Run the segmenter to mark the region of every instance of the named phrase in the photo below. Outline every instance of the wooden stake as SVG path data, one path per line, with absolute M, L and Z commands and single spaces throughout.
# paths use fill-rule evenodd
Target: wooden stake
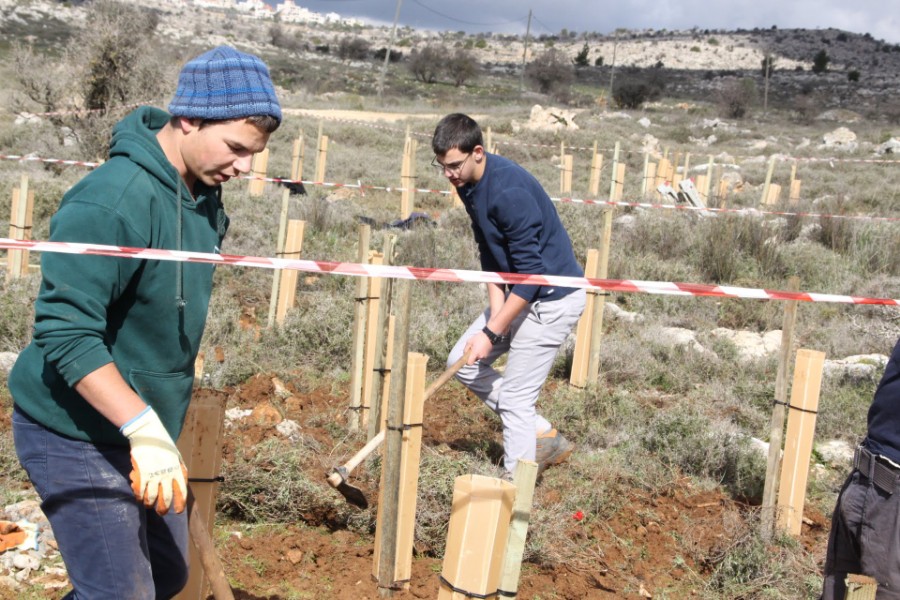
M 409 329 L 411 281 L 400 279 L 394 283 L 395 296 L 393 300 L 398 334 L 394 349 L 393 366 L 394 375 L 389 398 L 381 483 L 381 489 L 376 526 L 376 535 L 380 536 L 376 577 L 378 581 L 379 596 L 392 597 L 395 590 L 403 588 L 394 578 L 397 555 L 397 527 L 398 519 L 402 438 L 402 419 L 406 389 L 406 375 L 409 340 Z
M 485 132 L 485 139 L 486 147 L 487 151 L 491 153 L 495 153 L 496 149 L 494 147 L 492 132 L 492 127 L 488 126 Z
M 623 200 L 624 190 L 624 185 L 626 165 L 625 163 L 620 163 L 616 165 L 613 174 L 613 182 L 611 200 L 617 202 Z
M 769 187 L 770 187 L 775 165 L 775 155 L 772 155 L 768 162 L 768 167 L 762 192 L 762 195 L 760 200 L 760 204 L 767 204 L 769 199 Z
M 369 282 L 367 277 L 358 277 L 356 284 L 356 296 L 354 306 L 354 315 L 352 339 L 352 354 L 350 392 L 350 405 L 351 413 L 348 425 L 349 431 L 358 431 L 361 421 L 361 405 L 364 375 L 364 367 L 366 331 L 369 324 L 367 319 L 369 298 L 368 294 Z M 361 264 L 365 263 L 369 255 L 369 249 L 371 237 L 371 229 L 369 225 L 360 224 L 358 228 L 358 241 L 357 262 Z
M 778 488 L 778 480 L 780 472 L 783 436 L 786 409 L 789 372 L 793 350 L 793 334 L 796 321 L 798 300 L 790 300 L 784 302 L 784 309 L 781 339 L 775 386 L 773 410 L 770 421 L 769 445 L 766 474 L 762 499 L 761 524 L 761 533 L 764 539 L 769 540 L 773 532 L 774 517 Z M 800 280 L 795 275 L 788 279 L 787 287 L 788 291 L 795 292 L 799 291 Z
M 325 135 L 321 135 L 319 138 L 319 142 L 315 170 L 315 181 L 318 183 L 323 183 L 325 179 L 329 138 Z
M 249 180 L 248 190 L 249 196 L 259 196 L 263 194 L 266 184 L 266 180 L 256 178 L 266 178 L 269 149 L 267 148 L 262 151 L 253 155 L 251 163 L 251 170 L 250 175 L 254 178 Z
M 424 416 L 424 397 L 427 356 L 416 353 L 408 353 L 406 397 L 404 406 L 400 469 L 400 488 L 398 500 L 397 545 L 396 561 L 392 581 L 402 584 L 403 589 L 408 589 L 412 566 L 415 519 L 422 439 L 422 423 Z M 375 548 L 375 573 L 380 572 L 380 532 L 376 531 Z
M 561 194 L 571 194 L 572 190 L 573 155 L 569 154 L 563 155 L 560 174 L 560 190 Z
M 189 485 L 193 499 L 190 516 L 192 534 L 201 524 L 210 545 L 205 550 L 215 555 L 207 533 L 212 530 L 215 520 L 215 500 L 219 485 L 218 478 L 221 474 L 225 402 L 226 397 L 216 394 L 204 394 L 193 399 L 188 407 L 182 431 L 177 444 L 190 478 L 196 480 L 201 479 L 207 481 L 191 481 Z M 179 600 L 200 600 L 206 598 L 207 575 L 206 561 L 201 561 L 200 552 L 193 543 L 189 549 L 190 568 L 187 585 L 175 598 Z M 203 535 L 192 535 L 196 544 L 204 544 Z
M 709 199 L 708 194 L 709 186 L 709 182 L 706 175 L 698 175 L 696 179 L 696 183 L 695 188 L 700 196 L 705 206 L 709 206 Z
M 292 156 L 291 179 L 296 182 L 302 181 L 303 166 L 305 151 L 304 139 L 302 134 L 302 132 L 294 142 L 292 149 Z
M 875 600 L 878 586 L 877 580 L 869 576 L 858 574 L 848 574 L 845 580 L 846 590 L 844 600 Z
M 393 330 L 391 309 L 393 279 L 387 278 L 382 283 L 377 320 L 369 325 L 375 328 L 375 336 L 374 347 L 375 363 L 373 367 L 373 377 L 370 386 L 371 396 L 367 435 L 367 440 L 371 440 L 381 429 L 386 410 L 382 410 L 383 399 L 388 398 L 390 377 L 391 359 L 393 352 Z M 382 259 L 383 264 L 389 265 L 393 264 L 395 245 L 397 239 L 396 235 L 385 235 L 383 244 Z
M 709 154 L 708 159 L 705 184 L 702 188 L 698 185 L 698 189 L 700 189 L 702 195 L 708 207 L 710 204 L 710 199 L 711 187 L 713 179 L 714 156 Z
M 795 179 L 791 181 L 789 192 L 789 203 L 793 205 L 799 202 L 800 198 L 800 192 L 802 180 Z
M 276 314 L 276 321 L 279 325 L 283 324 L 284 320 L 289 309 L 294 307 L 296 295 L 296 289 L 299 272 L 292 269 L 282 270 Z M 305 221 L 299 220 L 290 220 L 287 229 L 284 252 L 284 257 L 295 259 L 300 257 L 305 226 Z
M 655 191 L 661 185 L 672 182 L 673 178 L 673 170 L 672 163 L 664 158 L 659 161 L 657 168 L 655 185 L 653 191 Z
M 648 162 L 646 166 L 646 171 L 644 181 L 644 186 L 642 192 L 642 198 L 646 199 L 647 195 L 652 195 L 656 190 L 657 172 L 657 163 L 653 162 Z
M 205 367 L 205 354 L 203 351 L 199 351 L 195 359 L 194 364 L 194 387 L 196 388 L 202 386 L 202 380 Z
M 503 597 L 514 597 L 518 590 L 522 561 L 533 502 L 534 489 L 537 475 L 537 463 L 529 461 L 518 460 L 514 476 L 514 483 L 516 491 L 511 521 L 508 534 L 499 588 L 503 592 Z
M 283 258 L 285 240 L 286 236 L 288 216 L 290 190 L 284 189 L 282 195 L 282 204 L 279 221 L 275 252 L 277 258 Z M 281 281 L 282 269 L 274 269 L 273 282 L 270 298 L 270 303 L 267 321 L 267 327 L 271 328 L 275 321 L 279 292 Z
M 499 587 L 505 545 L 507 540 L 516 489 L 514 485 L 501 479 L 475 475 L 463 475 L 455 479 L 454 490 L 438 600 L 465 600 L 477 594 L 481 597 L 494 597 Z
M 600 348 L 602 337 L 602 328 L 604 311 L 606 299 L 606 292 L 597 294 L 594 302 L 591 335 L 588 370 L 588 383 L 598 384 L 599 380 L 600 366 Z M 608 275 L 608 264 L 610 252 L 612 221 L 615 209 L 611 208 L 603 212 L 601 229 L 602 233 L 598 269 L 598 278 L 605 279 Z
M 603 154 L 598 152 L 598 142 L 594 140 L 589 179 L 589 196 L 596 199 L 599 195 L 599 190 L 603 159 Z
M 811 451 L 812 447 L 824 362 L 826 353 L 807 349 L 801 349 L 797 352 L 785 440 L 784 462 L 780 479 L 777 508 L 779 528 L 795 536 L 800 535 Z
M 609 196 L 612 200 L 615 196 L 617 184 L 616 180 L 616 176 L 619 172 L 618 169 L 620 149 L 620 142 L 616 141 L 614 147 L 614 151 L 612 163 L 610 189 Z
M 768 193 L 767 198 L 764 204 L 769 206 L 778 204 L 779 200 L 780 200 L 781 186 L 773 183 L 768 185 Z
M 377 321 L 381 302 L 383 279 L 376 277 L 368 278 L 366 309 L 365 349 L 362 375 L 360 423 L 367 426 L 370 421 L 370 411 L 373 406 L 373 382 L 376 378 L 375 366 L 377 358 L 376 342 L 379 328 Z M 367 260 L 368 264 L 380 265 L 383 261 L 383 254 L 371 251 Z
M 570 384 L 581 388 L 585 387 L 587 381 L 593 312 L 594 305 L 598 290 L 592 288 L 587 290 L 585 308 L 578 322 L 576 330 L 576 339 L 570 376 Z M 586 278 L 597 278 L 599 255 L 599 251 L 595 249 L 588 249 L 584 272 Z
M 408 136 L 405 142 L 403 158 L 401 168 L 401 219 L 408 219 L 413 210 L 415 202 L 416 184 L 416 173 L 415 158 L 417 150 L 417 140 Z
M 649 183 L 651 179 L 649 171 L 651 162 L 650 161 L 649 153 L 645 152 L 644 154 L 643 173 L 641 183 L 641 198 L 645 198 L 647 194 L 647 190 Z M 655 176 L 655 163 L 654 165 L 654 178 Z
M 29 189 L 29 182 L 27 174 L 22 174 L 20 181 L 20 187 L 12 189 L 11 217 L 10 215 L 9 238 L 17 240 L 32 240 L 32 230 L 34 195 L 33 190 Z M 7 280 L 21 277 L 28 273 L 29 252 L 26 250 L 12 249 L 7 252 Z
M 384 430 L 386 424 L 385 417 L 388 413 L 388 400 L 390 396 L 391 371 L 393 360 L 393 352 L 396 327 L 396 319 L 394 315 L 389 315 L 387 325 L 384 348 L 384 368 L 378 372 L 372 387 L 378 394 L 373 393 L 373 405 L 369 415 L 369 430 L 377 434 Z

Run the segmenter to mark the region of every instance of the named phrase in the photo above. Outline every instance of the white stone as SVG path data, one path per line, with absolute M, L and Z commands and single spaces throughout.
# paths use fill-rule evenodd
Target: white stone
M 684 347 L 694 351 L 704 353 L 708 352 L 696 339 L 696 333 L 688 329 L 676 327 L 663 327 L 656 332 L 657 334 L 654 338 L 656 342 L 671 347 Z
M 579 111 L 575 110 L 555 107 L 549 107 L 545 108 L 540 105 L 534 105 L 531 110 L 528 122 L 521 127 L 528 130 L 549 131 L 572 131 L 580 129 L 574 121 L 575 117 Z
M 606 302 L 604 308 L 605 312 L 608 312 L 611 318 L 626 322 L 643 322 L 644 316 L 634 312 L 627 311 L 612 302 Z
M 248 409 L 232 408 L 225 411 L 225 422 L 226 426 L 231 426 L 233 422 L 243 419 L 252 414 L 252 410 Z
M 781 330 L 767 332 L 763 334 L 749 331 L 736 331 L 725 328 L 716 328 L 709 333 L 713 336 L 730 340 L 735 345 L 740 359 L 745 360 L 752 360 L 761 358 L 778 351 L 781 340 Z
M 646 117 L 642 117 L 642 118 L 638 120 L 638 124 L 645 128 L 649 128 L 651 125 L 651 121 Z
M 0 352 L 0 369 L 3 373 L 8 374 L 16 360 L 19 354 L 12 352 Z
M 276 430 L 282 435 L 293 440 L 299 438 L 301 427 L 296 421 L 285 419 L 276 426 Z
M 20 553 L 13 556 L 13 566 L 18 569 L 29 570 L 37 570 L 40 566 L 40 561 L 36 558 L 27 554 Z
M 14 125 L 39 125 L 42 121 L 41 117 L 27 112 L 21 112 L 23 113 L 18 113 L 14 121 Z
M 823 366 L 823 372 L 825 376 L 832 377 L 847 378 L 853 380 L 864 380 L 878 376 L 884 369 L 889 359 L 887 356 L 880 354 L 868 354 L 866 355 L 856 355 L 845 357 L 844 359 L 826 360 Z
M 892 137 L 892 138 L 880 145 L 875 151 L 878 155 L 891 154 L 896 154 L 900 153 L 900 140 Z
M 816 450 L 823 460 L 832 466 L 837 467 L 847 467 L 852 463 L 854 452 L 854 447 L 846 441 L 838 440 L 832 440 L 816 445 Z
M 845 127 L 839 127 L 833 131 L 823 135 L 823 143 L 818 148 L 838 149 L 849 151 L 855 150 L 858 146 L 857 137 L 855 133 Z

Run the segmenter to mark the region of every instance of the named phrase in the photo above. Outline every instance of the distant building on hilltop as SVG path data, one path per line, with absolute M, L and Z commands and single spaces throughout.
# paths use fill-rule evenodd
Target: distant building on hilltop
M 282 22 L 297 23 L 314 23 L 318 24 L 333 23 L 343 23 L 351 25 L 363 25 L 362 21 L 352 18 L 346 19 L 337 13 L 332 12 L 327 14 L 317 13 L 298 5 L 292 0 L 286 0 L 274 6 L 263 0 L 137 0 L 142 4 L 153 6 L 164 6 L 178 8 L 190 8 L 195 7 L 222 10 L 232 10 L 254 18 L 265 19 L 277 16 Z

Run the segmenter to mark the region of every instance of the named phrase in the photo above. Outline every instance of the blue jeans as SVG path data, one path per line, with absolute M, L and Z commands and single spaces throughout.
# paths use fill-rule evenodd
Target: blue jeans
M 163 517 L 137 503 L 130 486 L 131 459 L 128 446 L 101 445 L 77 440 L 58 434 L 38 423 L 16 407 L 12 419 L 14 439 L 17 455 L 42 500 L 42 509 L 49 520 L 73 588 L 66 598 L 82 600 L 131 599 L 168 599 L 178 593 L 186 584 L 188 571 L 188 541 L 187 510 L 178 515 L 171 511 Z

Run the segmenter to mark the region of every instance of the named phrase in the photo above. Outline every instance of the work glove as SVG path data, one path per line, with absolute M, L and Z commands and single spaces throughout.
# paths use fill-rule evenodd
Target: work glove
M 155 412 L 149 406 L 120 428 L 121 433 L 130 441 L 132 469 L 130 476 L 133 491 L 136 499 L 148 508 L 154 508 L 159 515 L 165 515 L 171 507 L 177 513 L 181 513 L 185 508 L 187 472 L 178 449 Z

